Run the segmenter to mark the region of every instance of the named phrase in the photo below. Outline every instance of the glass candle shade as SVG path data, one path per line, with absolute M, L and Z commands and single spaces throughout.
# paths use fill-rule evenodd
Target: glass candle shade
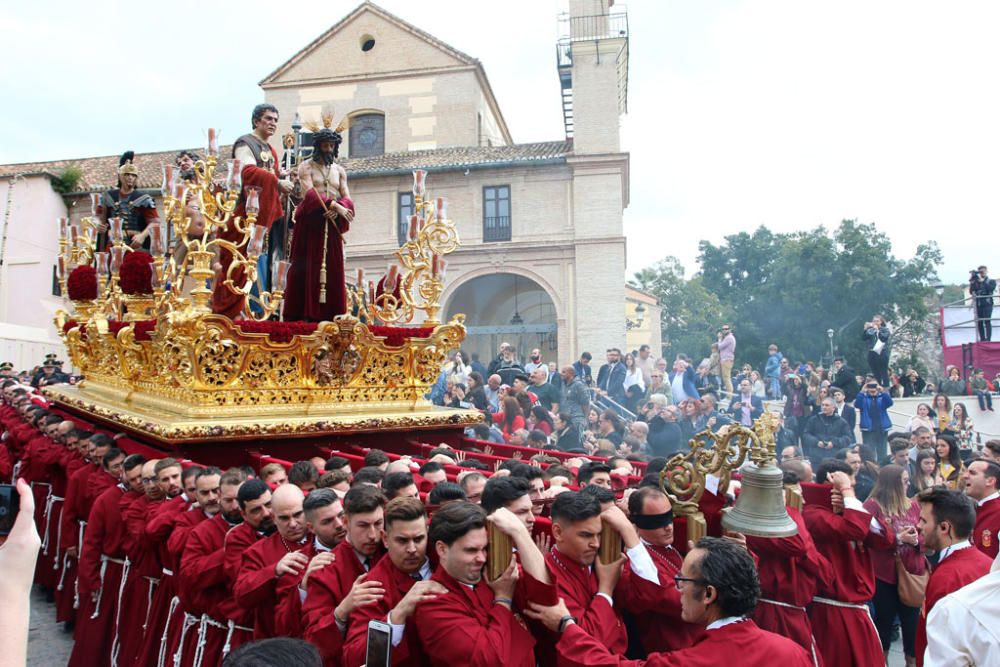
M 252 215 L 257 215 L 260 210 L 259 199 L 260 187 L 251 186 L 244 189 L 246 198 L 245 207 L 247 214 Z
M 116 274 L 119 272 L 125 255 L 125 248 L 122 246 L 113 246 L 111 249 L 111 254 L 110 265 L 111 273 Z
M 95 266 L 97 274 L 102 281 L 107 278 L 109 271 L 109 259 L 108 252 L 97 252 L 95 255 Z
M 109 218 L 109 238 L 114 243 L 120 243 L 123 239 L 123 223 L 121 218 L 117 217 Z
M 208 136 L 207 155 L 211 157 L 218 157 L 219 151 L 219 131 L 215 128 L 208 128 Z
M 263 225 L 251 224 L 248 230 L 249 234 L 248 251 L 249 255 L 256 257 L 260 255 L 263 249 L 264 240 L 268 229 Z
M 422 197 L 425 192 L 425 187 L 426 171 L 418 169 L 413 171 L 413 176 L 414 180 L 413 191 L 415 195 Z
M 57 221 L 59 232 L 59 236 L 61 240 L 67 239 L 69 226 L 68 218 L 64 217 L 59 217 Z
M 239 159 L 234 159 L 227 161 L 227 169 L 226 188 L 230 191 L 237 191 L 241 189 L 242 185 L 242 179 L 241 175 L 242 165 Z
M 288 272 L 290 267 L 290 262 L 285 260 L 277 261 L 277 264 L 274 275 L 274 280 L 273 285 L 274 291 L 279 291 L 283 292 L 286 288 Z
M 163 179 L 161 187 L 161 191 L 164 197 L 171 196 L 174 191 L 174 187 L 176 183 L 179 168 L 174 165 L 164 164 L 163 167 Z

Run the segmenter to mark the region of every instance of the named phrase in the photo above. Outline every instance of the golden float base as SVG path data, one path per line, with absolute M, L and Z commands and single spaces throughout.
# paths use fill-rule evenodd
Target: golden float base
M 105 392 L 106 388 L 86 381 L 79 386 L 55 385 L 42 390 L 47 397 L 58 404 L 97 421 L 113 424 L 141 438 L 173 446 L 182 444 L 338 436 L 440 429 L 460 429 L 481 421 L 481 415 L 476 411 L 421 405 L 411 408 L 381 408 L 377 406 L 354 407 L 334 413 L 325 410 L 276 413 L 261 408 L 254 416 L 237 416 L 191 417 L 150 408 L 129 400 L 121 400 Z

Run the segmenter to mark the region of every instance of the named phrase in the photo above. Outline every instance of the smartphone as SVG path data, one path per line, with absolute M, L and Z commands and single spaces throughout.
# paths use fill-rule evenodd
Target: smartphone
M 365 667 L 390 667 L 391 661 L 391 626 L 386 622 L 371 620 L 368 625 L 367 647 Z
M 0 484 L 0 536 L 8 536 L 12 530 L 18 514 L 20 502 L 16 485 Z

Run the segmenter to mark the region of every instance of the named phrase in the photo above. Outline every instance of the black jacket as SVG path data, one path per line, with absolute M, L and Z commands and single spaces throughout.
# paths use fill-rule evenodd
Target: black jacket
M 828 417 L 820 413 L 809 418 L 802 435 L 803 446 L 806 451 L 813 454 L 817 453 L 831 457 L 839 449 L 851 446 L 854 440 L 847 423 L 843 418 L 834 414 Z M 817 444 L 821 442 L 833 442 L 833 449 L 820 449 Z
M 855 372 L 845 364 L 833 376 L 831 383 L 832 386 L 840 388 L 845 393 L 845 402 L 851 403 L 859 392 L 860 388 L 856 380 Z
M 652 456 L 669 457 L 681 450 L 683 443 L 681 430 L 677 422 L 667 422 L 660 416 L 656 416 L 648 422 L 647 444 Z

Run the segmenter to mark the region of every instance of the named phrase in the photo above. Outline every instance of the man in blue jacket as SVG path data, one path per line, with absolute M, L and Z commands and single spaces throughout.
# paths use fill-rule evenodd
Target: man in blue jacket
M 893 404 L 891 396 L 882 388 L 874 377 L 870 376 L 866 380 L 862 392 L 857 395 L 854 402 L 854 406 L 857 410 L 859 422 L 863 443 L 872 448 L 876 456 L 876 460 L 881 460 L 887 456 L 887 435 L 892 425 L 890 418 L 887 411 Z

